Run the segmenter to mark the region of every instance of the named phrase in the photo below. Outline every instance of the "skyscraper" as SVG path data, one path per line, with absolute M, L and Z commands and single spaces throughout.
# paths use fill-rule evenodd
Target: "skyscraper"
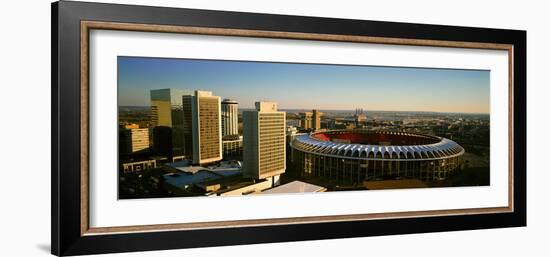
M 313 115 L 312 118 L 312 128 L 316 130 L 322 129 L 321 128 L 321 117 L 323 113 L 318 110 L 314 109 L 315 110 L 312 110 Z
M 184 155 L 189 159 L 193 158 L 193 131 L 192 133 L 193 125 L 193 113 L 194 95 L 185 95 L 182 97 L 183 121 L 183 138 L 185 143 L 184 146 Z
M 193 97 L 192 112 L 192 127 L 193 149 L 193 163 L 198 164 L 208 163 L 221 160 L 222 159 L 221 112 L 221 104 L 220 97 L 212 95 L 212 92 L 206 91 L 195 91 L 195 96 Z
M 272 102 L 256 102 L 256 111 L 243 111 L 243 175 L 250 178 L 259 179 L 272 178 L 273 184 L 278 186 L 279 180 L 279 175 L 285 172 L 286 167 L 285 130 L 285 112 L 277 111 L 277 104 Z
M 224 99 L 221 104 L 222 116 L 221 114 L 222 120 L 222 137 L 233 135 L 238 135 L 238 102 L 234 100 L 230 99 Z
M 305 113 L 301 113 L 300 126 L 301 127 L 304 129 L 309 129 L 313 127 L 312 124 L 312 113 L 310 112 L 303 112 Z
M 176 156 L 184 155 L 185 142 L 183 136 L 183 117 L 182 96 L 191 94 L 190 91 L 175 89 L 158 89 L 150 91 L 151 107 L 151 119 L 153 126 L 153 133 L 159 133 L 162 131 L 163 135 L 157 135 L 153 134 L 153 139 L 161 137 L 171 142 L 156 142 L 153 140 L 153 150 L 158 153 L 167 154 L 170 159 Z M 167 129 L 155 129 L 158 127 L 162 127 L 169 128 L 169 132 Z M 162 149 L 167 147 L 171 149 Z

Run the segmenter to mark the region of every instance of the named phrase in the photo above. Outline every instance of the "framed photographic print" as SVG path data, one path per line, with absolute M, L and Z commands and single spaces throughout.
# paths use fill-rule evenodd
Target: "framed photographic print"
M 526 226 L 526 31 L 293 16 L 61 1 L 52 4 L 52 254 L 72 255 L 399 234 L 522 226 Z

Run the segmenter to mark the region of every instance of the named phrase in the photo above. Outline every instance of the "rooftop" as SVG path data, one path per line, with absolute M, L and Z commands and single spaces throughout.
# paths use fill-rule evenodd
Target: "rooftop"
M 187 173 L 194 174 L 202 170 L 207 170 L 206 168 L 199 166 L 190 166 L 190 162 L 187 160 L 181 160 L 183 161 L 178 161 L 173 163 L 169 163 L 165 164 L 167 166 L 174 169 L 178 170 L 178 171 Z
M 274 188 L 263 191 L 262 194 L 268 194 L 289 193 L 303 193 L 318 192 L 322 192 L 326 191 L 326 188 L 312 184 L 311 184 L 296 180 L 289 183 L 278 186 Z
M 311 136 L 314 138 L 323 141 L 327 141 L 346 142 L 352 144 L 377 145 L 416 145 L 433 144 L 441 141 L 441 138 L 432 136 L 401 133 L 384 133 L 356 130 L 358 131 L 351 130 L 349 131 L 331 131 L 316 133 Z
M 374 160 L 375 159 L 420 159 L 425 160 L 455 157 L 464 154 L 464 149 L 454 141 L 444 138 L 401 132 L 377 131 L 378 132 L 355 130 L 335 130 L 324 132 L 297 136 L 291 143 L 291 147 L 298 150 L 319 155 L 335 157 L 342 157 L 352 159 Z M 413 143 L 414 137 L 421 141 L 425 140 L 424 144 Z M 370 134 L 374 134 L 373 138 L 370 138 Z M 398 141 L 404 138 L 404 142 Z M 373 140 L 372 143 L 367 140 Z M 390 140 L 388 141 L 379 141 L 381 140 Z
M 171 185 L 177 187 L 183 187 L 194 184 L 201 183 L 211 180 L 217 179 L 223 176 L 204 170 L 193 174 L 179 173 L 170 173 L 163 175 L 166 182 Z
M 217 180 L 238 175 L 242 173 L 241 169 L 242 165 L 240 161 L 228 161 L 222 162 L 217 166 L 206 167 L 198 166 L 189 166 L 189 161 L 185 160 L 167 164 L 165 165 L 175 169 L 179 172 L 174 172 L 163 175 L 165 182 L 173 186 L 182 187 L 203 183 L 203 184 L 209 181 Z

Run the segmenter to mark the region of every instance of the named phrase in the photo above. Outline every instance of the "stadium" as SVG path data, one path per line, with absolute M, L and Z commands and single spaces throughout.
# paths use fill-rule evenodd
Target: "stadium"
M 424 180 L 443 180 L 447 178 L 454 172 L 462 168 L 464 149 L 454 141 L 440 137 L 401 132 L 368 131 L 360 130 L 333 130 L 329 131 L 298 135 L 290 142 L 291 152 L 291 162 L 300 177 L 316 177 L 330 180 L 340 184 L 357 184 L 373 180 L 409 178 Z

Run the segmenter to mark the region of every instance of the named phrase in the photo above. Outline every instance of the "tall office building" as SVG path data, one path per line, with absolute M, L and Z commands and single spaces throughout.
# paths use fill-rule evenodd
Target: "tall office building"
M 193 126 L 193 113 L 194 95 L 185 95 L 182 97 L 183 121 L 183 138 L 185 143 L 184 146 L 184 152 L 185 156 L 189 159 L 193 158 L 193 134 L 192 130 Z
M 314 115 L 310 112 L 305 112 L 300 114 L 301 116 L 300 123 L 300 127 L 304 129 L 309 129 L 313 127 L 312 116 Z
M 285 131 L 285 112 L 277 111 L 277 104 L 272 102 L 256 102 L 256 111 L 243 111 L 243 175 L 250 178 L 259 179 L 272 178 L 274 186 L 279 183 L 279 175 L 285 172 L 286 166 Z
M 159 155 L 167 157 L 168 161 L 173 161 L 173 147 L 172 128 L 164 126 L 155 126 L 152 130 L 152 148 L 155 155 Z
M 316 130 L 322 129 L 321 128 L 321 117 L 323 113 L 318 110 L 314 109 L 313 111 L 312 109 L 312 128 Z
M 183 136 L 183 115 L 182 96 L 191 94 L 191 91 L 175 89 L 159 89 L 150 91 L 151 107 L 151 121 L 153 125 L 153 149 L 158 153 L 167 154 L 169 158 L 184 155 L 185 144 L 191 142 L 185 142 Z M 159 142 L 154 138 L 162 138 L 164 142 Z M 158 135 L 158 133 L 162 133 L 162 135 Z
M 222 137 L 233 135 L 238 135 L 238 102 L 234 100 L 230 99 L 224 99 L 221 104 L 221 108 L 222 114 L 221 113 L 222 121 Z
M 192 127 L 193 149 L 193 163 L 198 164 L 208 163 L 221 160 L 222 156 L 221 115 L 221 104 L 220 97 L 212 95 L 212 92 L 206 91 L 195 91 L 195 95 L 193 98 L 192 111 Z

